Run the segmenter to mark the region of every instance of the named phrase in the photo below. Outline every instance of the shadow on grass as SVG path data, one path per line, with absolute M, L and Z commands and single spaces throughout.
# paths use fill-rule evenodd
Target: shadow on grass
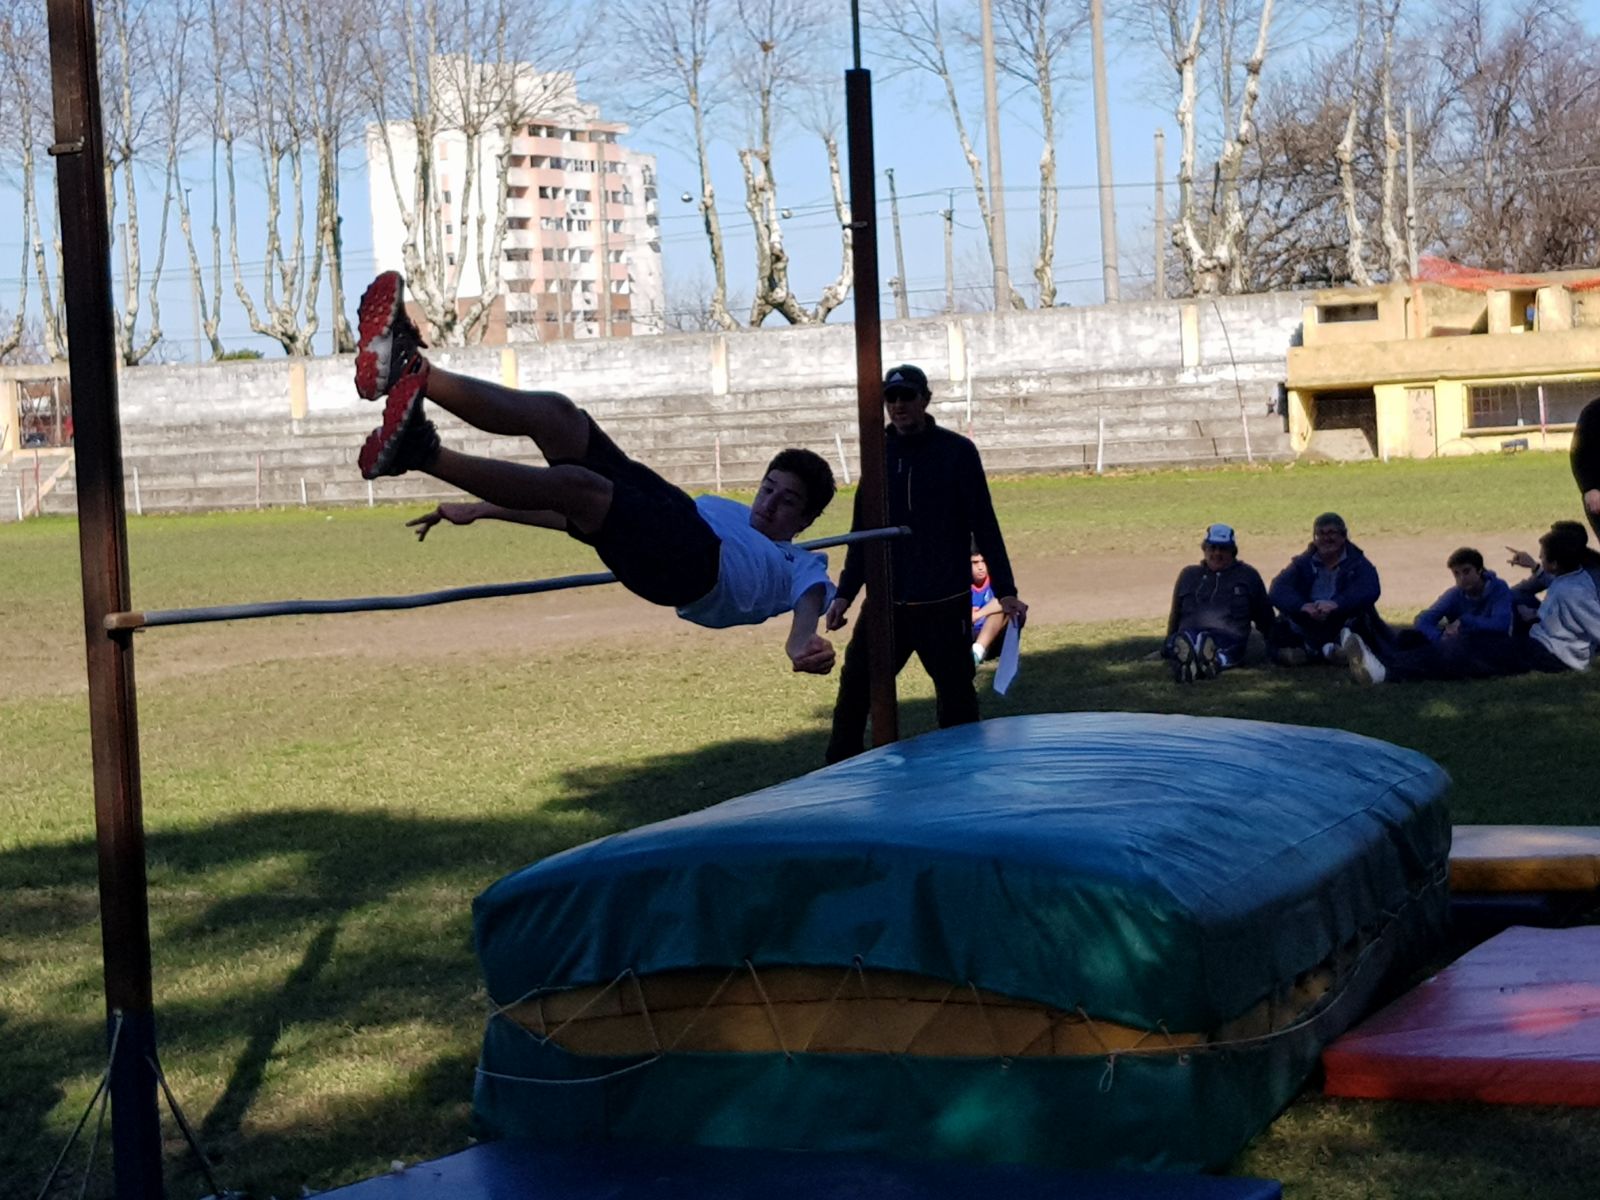
M 338 811 L 248 814 L 149 837 L 157 1009 L 166 1067 L 198 1083 L 184 1100 L 225 1185 L 263 1196 L 347 1182 L 382 1169 L 392 1157 L 431 1157 L 461 1147 L 467 1137 L 473 1058 L 482 1003 L 465 911 L 432 911 L 419 895 L 470 896 L 506 872 L 591 837 L 691 811 L 819 767 L 827 712 L 802 731 L 775 739 L 720 742 L 638 763 L 576 770 L 563 777 L 558 800 L 523 815 L 464 821 Z M 1457 820 L 1584 823 L 1590 819 L 1591 775 L 1585 755 L 1597 681 L 1567 676 L 1362 689 L 1334 669 L 1241 669 L 1213 682 L 1177 687 L 1147 655 L 1152 638 L 1030 650 L 1011 696 L 994 697 L 985 671 L 983 703 L 987 717 L 1074 710 L 1177 712 L 1340 727 L 1420 749 L 1452 771 Z M 71 960 L 34 993 L 47 1017 L 24 1018 L 0 1005 L 0 1195 L 33 1195 L 59 1146 L 57 1106 L 88 1097 L 72 1080 L 95 1077 L 103 1057 L 103 1027 L 94 996 L 100 983 L 91 844 L 22 847 L 0 856 L 7 969 Z M 1481 1162 L 1485 1187 L 1452 1195 L 1568 1195 L 1568 1179 L 1592 1188 L 1600 1114 L 1566 1115 L 1564 1149 L 1523 1113 L 1478 1113 L 1467 1138 L 1456 1135 L 1461 1110 L 1373 1106 L 1359 1169 L 1335 1161 L 1349 1152 L 1348 1107 L 1306 1098 L 1248 1153 L 1242 1168 L 1304 1181 L 1303 1195 L 1425 1195 L 1426 1158 L 1444 1151 Z M 391 1051 L 381 1035 L 421 1024 L 393 1079 L 353 1085 L 314 1074 L 323 1049 L 372 1036 L 357 1053 L 382 1060 Z M 308 1096 L 279 1122 L 257 1119 L 257 1106 L 274 1075 Z M 172 1141 L 172 1194 L 178 1200 L 207 1190 Z M 934 726 L 931 701 L 903 705 L 902 734 L 911 737 Z M 278 955 L 263 968 L 249 966 L 264 947 Z

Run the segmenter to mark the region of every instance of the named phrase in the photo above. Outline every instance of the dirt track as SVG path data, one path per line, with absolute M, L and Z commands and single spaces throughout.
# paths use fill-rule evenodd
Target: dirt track
M 614 588 L 478 602 L 408 612 L 268 621 L 141 634 L 140 679 L 151 680 L 221 671 L 265 661 L 351 657 L 387 660 L 472 655 L 528 655 L 529 649 L 573 641 L 686 640 L 711 636 L 742 636 L 696 630 Z M 1167 612 L 1172 582 L 1183 560 L 1067 553 L 1019 560 L 1015 565 L 1023 598 L 1031 605 L 1031 619 L 1042 625 L 1161 617 Z M 1503 568 L 1506 542 L 1532 548 L 1525 534 L 1500 533 L 1370 540 L 1363 545 L 1383 576 L 1385 608 L 1421 609 L 1451 583 L 1444 561 L 1462 543 L 1480 547 L 1492 567 Z M 1265 543 L 1245 553 L 1268 580 L 1303 543 Z M 74 656 L 65 674 L 42 692 L 82 685 L 81 665 Z M 1515 580 L 1523 573 L 1504 567 L 1506 577 Z
M 407 612 L 249 622 L 140 633 L 138 677 L 144 682 L 209 674 L 271 661 L 357 658 L 386 661 L 469 656 L 528 656 L 531 648 L 581 641 L 684 643 L 687 653 L 697 637 L 767 637 L 766 631 L 746 630 L 717 633 L 695 629 L 613 587 L 587 591 L 468 603 Z M 1041 625 L 1162 617 L 1168 609 L 1171 585 L 1184 559 L 1069 553 L 1020 559 L 1014 566 L 1032 620 Z M 1525 531 L 1366 540 L 1363 547 L 1379 568 L 1384 587 L 1382 606 L 1403 612 L 1423 608 L 1451 583 L 1444 560 L 1458 545 L 1477 545 L 1490 565 L 1514 581 L 1523 574 L 1504 565 L 1506 543 L 1534 549 Z M 23 673 L 25 690 L 36 695 L 60 694 L 85 688 L 80 648 L 40 653 Z M 1246 544 L 1245 555 L 1268 580 L 1304 543 Z

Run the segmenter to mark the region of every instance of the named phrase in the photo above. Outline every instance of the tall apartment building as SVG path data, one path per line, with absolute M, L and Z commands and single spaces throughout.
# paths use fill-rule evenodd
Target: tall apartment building
M 627 149 L 619 140 L 628 126 L 601 120 L 597 107 L 580 102 L 571 75 L 536 74 L 521 66 L 515 85 L 525 94 L 539 94 L 535 116 L 506 139 L 494 133 L 480 139 L 472 195 L 463 206 L 468 141 L 458 128 L 445 128 L 433 138 L 431 190 L 442 250 L 450 267 L 462 256 L 458 302 L 463 309 L 481 295 L 479 229 L 484 243 L 490 243 L 498 206 L 503 205 L 507 223 L 500 254 L 500 285 L 485 340 L 490 343 L 653 334 L 664 332 L 664 296 L 654 156 Z M 386 132 L 374 124 L 367 131 L 367 165 L 374 244 L 378 270 L 402 269 L 403 223 L 393 180 L 399 179 L 409 201 L 417 163 L 416 133 L 411 123 L 389 122 Z M 508 156 L 503 192 L 497 188 L 497 160 L 503 151 Z

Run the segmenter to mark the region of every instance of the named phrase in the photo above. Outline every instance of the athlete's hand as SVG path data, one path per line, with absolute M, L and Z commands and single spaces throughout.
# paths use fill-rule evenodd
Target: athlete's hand
M 851 603 L 837 595 L 826 611 L 824 618 L 824 628 L 831 633 L 844 627 L 848 621 L 846 615 Z
M 799 646 L 790 645 L 787 649 L 795 672 L 823 675 L 828 674 L 834 666 L 836 655 L 834 648 L 828 640 L 818 635 L 814 635 Z
M 1000 599 L 1001 609 L 1019 632 L 1025 624 L 1029 607 L 1016 596 L 1011 596 Z
M 406 523 L 408 528 L 415 528 L 418 541 L 423 541 L 431 529 L 442 521 L 460 526 L 469 525 L 476 519 L 477 513 L 473 505 L 458 503 L 442 503 L 430 512 Z
M 1508 565 L 1529 570 L 1537 569 L 1539 565 L 1530 553 L 1507 546 L 1507 550 L 1511 551 L 1512 556 L 1508 561 Z
M 1583 502 L 1586 512 L 1591 516 L 1600 516 L 1600 489 L 1589 489 L 1583 493 Z

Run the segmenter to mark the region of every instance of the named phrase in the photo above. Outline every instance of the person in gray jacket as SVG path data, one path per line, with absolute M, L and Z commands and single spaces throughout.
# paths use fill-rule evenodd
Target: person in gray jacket
M 1170 663 L 1175 683 L 1214 678 L 1222 671 L 1243 661 L 1252 623 L 1266 636 L 1273 622 L 1273 609 L 1257 569 L 1239 559 L 1234 528 L 1222 523 L 1209 525 L 1201 544 L 1202 562 L 1183 568 L 1175 584 L 1162 656 Z

